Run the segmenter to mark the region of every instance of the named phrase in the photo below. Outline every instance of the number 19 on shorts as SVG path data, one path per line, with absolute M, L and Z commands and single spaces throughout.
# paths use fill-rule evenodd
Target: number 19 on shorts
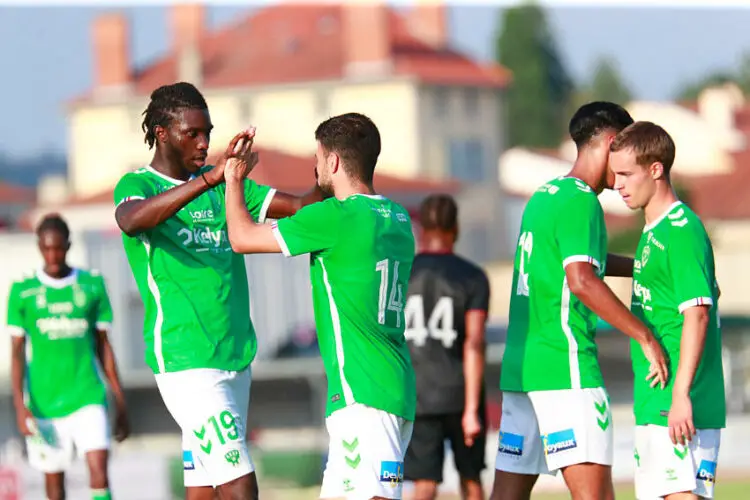
M 380 273 L 380 281 L 378 311 L 378 323 L 382 325 L 386 325 L 386 316 L 388 312 L 392 312 L 396 313 L 396 327 L 401 328 L 401 318 L 403 310 L 403 294 L 402 285 L 398 282 L 399 274 L 399 262 L 385 259 L 376 263 L 376 272 Z

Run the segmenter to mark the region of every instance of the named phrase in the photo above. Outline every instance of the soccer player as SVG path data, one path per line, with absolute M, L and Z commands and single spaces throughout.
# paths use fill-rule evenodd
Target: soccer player
M 650 122 L 637 122 L 621 131 L 612 144 L 610 164 L 615 176 L 615 186 L 630 209 L 643 209 L 646 223 L 636 252 L 631 310 L 651 328 L 667 353 L 671 375 L 665 390 L 654 389 L 643 380 L 648 368 L 648 362 L 636 345 L 631 346 L 632 365 L 635 376 L 634 409 L 636 422 L 635 481 L 637 498 L 650 500 L 655 498 L 684 499 L 713 498 L 721 432 L 727 422 L 718 303 L 718 289 L 712 244 L 700 219 L 691 209 L 677 198 L 670 181 L 670 172 L 675 156 L 675 143 L 664 129 Z
M 484 464 L 486 434 L 484 376 L 485 325 L 488 312 L 490 293 L 488 277 L 480 267 L 454 253 L 454 246 L 458 236 L 458 208 L 453 198 L 447 195 L 433 195 L 426 198 L 420 208 L 420 249 L 413 264 L 405 313 L 407 338 L 417 381 L 417 409 L 412 438 L 406 454 L 404 478 L 415 482 L 415 500 L 435 499 L 438 485 L 442 480 L 445 440 L 450 442 L 461 483 L 462 498 L 470 500 L 479 500 L 484 497 L 480 477 Z
M 594 102 L 582 106 L 571 119 L 568 129 L 579 153 L 571 172 L 541 186 L 529 200 L 523 214 L 514 267 L 507 338 L 501 371 L 502 413 L 493 500 L 527 500 L 539 474 L 561 471 L 573 499 L 611 499 L 614 495 L 611 476 L 613 448 L 611 412 L 598 361 L 595 339 L 597 315 L 617 329 L 634 339 L 648 361 L 646 378 L 654 384 L 665 384 L 667 373 L 664 355 L 653 334 L 617 298 L 603 280 L 606 271 L 610 275 L 632 275 L 632 261 L 608 259 L 606 230 L 603 212 L 597 194 L 614 183 L 614 176 L 608 168 L 609 146 L 618 132 L 632 123 L 632 118 L 621 106 L 606 102 Z
M 116 416 L 114 436 L 118 442 L 124 440 L 129 432 L 125 401 L 118 376 L 114 353 L 107 336 L 113 317 L 104 279 L 98 273 L 70 267 L 65 259 L 70 246 L 68 225 L 59 215 L 51 214 L 44 217 L 37 228 L 38 246 L 45 264 L 23 279 L 13 283 L 9 296 L 7 322 L 12 338 L 11 383 L 18 428 L 26 440 L 29 463 L 45 474 L 46 499 L 59 500 L 66 498 L 64 472 L 72 462 L 75 450 L 85 457 L 88 467 L 92 500 L 107 500 L 111 498 L 108 479 L 108 451 L 110 447 L 110 431 L 107 413 L 107 391 L 99 373 L 97 360 L 113 392 Z M 27 347 L 30 354 L 27 363 Z
M 189 500 L 213 499 L 215 487 L 222 498 L 244 499 L 257 498 L 257 484 L 245 437 L 250 389 L 250 364 L 257 351 L 256 335 L 250 320 L 249 293 L 243 256 L 233 254 L 227 236 L 224 199 L 223 169 L 227 156 L 238 155 L 255 164 L 258 156 L 250 151 L 253 131 L 239 132 L 215 167 L 205 166 L 212 124 L 205 99 L 193 85 L 182 82 L 160 87 L 153 92 L 143 122 L 146 143 L 156 150 L 150 165 L 122 176 L 115 189 L 116 221 L 123 233 L 123 245 L 145 307 L 144 332 L 146 364 L 155 372 L 156 383 L 166 407 L 182 430 L 186 495 Z M 323 199 L 318 189 L 299 199 L 246 179 L 242 187 L 245 210 L 256 220 L 291 215 L 302 205 Z
M 401 498 L 403 479 L 403 459 L 412 431 L 416 403 L 414 374 L 404 333 L 404 305 L 415 249 L 410 217 L 403 207 L 373 192 L 373 176 L 381 145 L 378 129 L 370 119 L 356 112 L 329 118 L 317 127 L 316 173 L 320 187 L 334 197 L 306 207 L 291 217 L 280 220 L 271 227 L 254 224 L 243 207 L 243 184 L 248 166 L 233 160 L 227 167 L 227 214 L 230 241 L 235 251 L 245 253 L 282 253 L 292 256 L 309 253 L 315 317 L 320 349 L 328 381 L 328 392 L 326 425 L 330 438 L 329 453 L 320 498 Z

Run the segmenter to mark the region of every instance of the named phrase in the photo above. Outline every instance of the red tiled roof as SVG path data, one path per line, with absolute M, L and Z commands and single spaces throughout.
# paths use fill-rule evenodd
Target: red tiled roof
M 206 32 L 198 45 L 202 60 L 203 86 L 207 88 L 333 80 L 344 77 L 345 60 L 341 5 L 286 5 L 282 4 L 261 9 L 230 26 L 214 32 Z M 413 76 L 426 83 L 492 87 L 505 87 L 512 77 L 508 70 L 495 64 L 480 64 L 452 50 L 435 49 L 409 33 L 405 19 L 391 9 L 387 15 L 393 71 L 396 75 Z M 175 81 L 178 77 L 178 57 L 172 52 L 132 75 L 136 94 L 147 95 L 159 86 Z
M 35 190 L 31 188 L 0 182 L 0 204 L 23 204 L 27 203 L 30 204 L 34 203 L 36 196 Z
M 314 184 L 314 159 L 312 154 L 309 159 L 272 150 L 259 149 L 259 162 L 249 177 L 260 184 L 272 186 L 280 191 L 295 194 L 301 194 L 310 190 Z M 374 187 L 378 192 L 389 196 L 409 194 L 423 194 L 435 192 L 456 193 L 462 185 L 454 180 L 446 181 L 426 179 L 402 178 L 376 173 L 374 180 Z M 69 201 L 65 206 L 74 206 L 104 203 L 113 203 L 113 188 L 91 196 L 76 198 Z M 213 163 L 218 159 L 218 153 L 209 157 L 208 162 Z

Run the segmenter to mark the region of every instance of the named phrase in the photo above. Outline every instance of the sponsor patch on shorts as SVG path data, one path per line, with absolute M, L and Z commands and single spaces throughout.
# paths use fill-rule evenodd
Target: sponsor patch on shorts
M 575 437 L 574 430 L 572 429 L 568 429 L 548 434 L 542 436 L 543 445 L 545 451 L 545 455 L 548 455 L 576 448 L 577 444 Z
M 521 457 L 523 454 L 524 437 L 520 435 L 501 431 L 500 434 L 498 452 L 516 457 Z
M 394 487 L 402 483 L 404 479 L 403 472 L 403 462 L 391 461 L 381 461 L 380 482 L 389 484 Z
M 709 483 L 715 483 L 715 478 L 717 463 L 712 461 L 706 460 L 701 460 L 696 476 L 696 479 Z
M 187 450 L 183 450 L 183 464 L 184 470 L 194 470 L 195 466 L 193 456 L 191 451 Z

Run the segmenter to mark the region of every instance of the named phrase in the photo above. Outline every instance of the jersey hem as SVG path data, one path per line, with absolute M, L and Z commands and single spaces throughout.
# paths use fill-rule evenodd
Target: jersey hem
M 67 417 L 89 406 L 100 406 L 106 410 L 107 406 L 106 393 L 105 398 L 98 401 L 92 401 L 86 402 L 70 410 L 63 412 L 52 412 L 48 413 L 42 412 L 35 412 L 31 409 L 30 409 L 34 418 L 45 420 L 52 419 L 59 419 Z M 33 408 L 37 410 L 39 408 Z
M 275 188 L 270 188 L 270 189 L 265 198 L 261 207 L 258 218 L 258 222 L 262 224 L 266 221 L 267 217 L 267 213 L 271 203 L 277 191 Z
M 649 420 L 636 420 L 635 427 L 644 427 L 649 426 L 662 427 L 666 428 L 669 427 L 665 417 L 664 422 L 657 422 Z M 714 421 L 708 425 L 698 424 L 693 423 L 696 430 L 721 430 L 726 428 L 726 423 L 725 421 L 719 425 L 718 427 Z
M 706 305 L 712 308 L 713 304 L 713 299 L 710 297 L 697 297 L 683 302 L 678 306 L 678 310 L 681 315 L 687 309 L 696 306 L 702 306 Z
M 365 402 L 355 400 L 346 405 L 338 406 L 334 408 L 326 410 L 326 418 L 330 417 L 334 413 L 336 412 L 358 404 L 375 410 L 382 411 L 391 415 L 413 422 L 416 417 L 415 413 L 399 410 L 389 409 L 381 405 L 368 404 Z
M 573 255 L 564 259 L 563 264 L 563 270 L 570 264 L 577 262 L 585 262 L 594 265 L 597 269 L 601 269 L 601 265 L 599 261 L 591 256 L 583 255 Z
M 569 390 L 575 390 L 596 389 L 600 388 L 607 389 L 603 381 L 601 383 L 595 384 L 583 384 L 579 387 L 562 386 L 556 387 L 551 387 L 547 386 L 543 387 L 535 387 L 519 389 L 515 388 L 509 389 L 500 385 L 500 390 L 503 392 L 524 393 L 552 391 Z
M 176 373 L 192 370 L 204 369 L 205 370 L 213 370 L 235 372 L 241 372 L 247 369 L 251 365 L 254 358 L 249 361 L 239 366 L 215 365 L 204 364 L 198 365 L 192 365 L 184 367 L 180 367 L 176 369 L 168 367 L 163 371 L 159 371 L 149 363 L 147 363 L 148 367 L 152 371 L 154 376 L 157 376 L 165 374 Z

